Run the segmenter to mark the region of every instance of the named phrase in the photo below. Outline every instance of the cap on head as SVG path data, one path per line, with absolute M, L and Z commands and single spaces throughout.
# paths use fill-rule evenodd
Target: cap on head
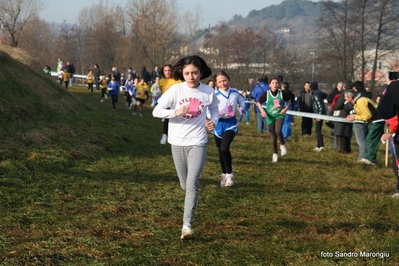
M 310 85 L 310 89 L 313 91 L 314 90 L 318 90 L 318 83 L 316 82 L 312 82 Z

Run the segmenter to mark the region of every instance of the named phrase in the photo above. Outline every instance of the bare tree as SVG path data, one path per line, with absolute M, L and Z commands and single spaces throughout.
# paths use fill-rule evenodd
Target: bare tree
M 216 68 L 222 69 L 226 69 L 228 64 L 230 61 L 229 42 L 227 41 L 231 33 L 229 28 L 226 23 L 220 23 L 215 29 L 214 31 L 208 33 L 204 36 L 204 40 L 202 50 L 211 58 L 210 62 L 212 62 Z
M 0 0 L 0 22 L 6 30 L 10 35 L 11 40 L 11 44 L 14 48 L 18 46 L 18 42 L 19 36 L 28 22 L 36 16 L 43 7 L 41 0 Z
M 334 77 L 338 80 L 351 80 L 353 73 L 350 58 L 354 58 L 354 53 L 350 52 L 353 46 L 352 39 L 350 35 L 349 10 L 349 0 L 344 0 L 339 3 L 331 1 L 321 2 L 322 6 L 322 14 L 317 24 L 319 29 L 317 33 L 317 41 L 320 48 L 317 55 L 330 67 L 330 73 L 335 73 Z
M 39 62 L 42 62 L 43 65 L 46 64 L 50 66 L 53 61 L 54 65 L 57 61 L 57 57 L 56 50 L 54 49 L 56 37 L 59 35 L 56 29 L 56 26 L 52 24 L 40 19 L 37 17 L 35 17 L 27 24 L 19 39 L 19 47 L 25 50 L 34 58 Z
M 399 10 L 397 7 L 397 1 L 393 0 L 381 0 L 377 1 L 369 1 L 371 6 L 371 10 L 373 11 L 373 15 L 371 21 L 367 21 L 367 25 L 371 28 L 371 47 L 374 51 L 372 61 L 372 68 L 370 85 L 371 89 L 374 89 L 376 76 L 377 67 L 377 63 L 380 57 L 390 53 L 394 53 L 399 47 L 399 42 L 397 35 L 399 29 L 397 25 L 398 25 L 399 21 Z M 361 70 L 365 71 L 364 69 Z
M 282 45 L 282 41 L 280 37 L 266 26 L 264 26 L 257 34 L 256 39 L 257 55 L 257 60 L 263 67 L 263 73 L 265 73 L 270 69 L 267 69 L 267 64 L 271 65 L 277 61 L 272 59 L 277 59 L 277 54 L 279 50 L 283 49 Z
M 343 0 L 337 3 L 331 1 L 321 2 L 323 8 L 321 18 L 319 24 L 319 36 L 318 41 L 320 49 L 319 54 L 327 64 L 323 65 L 333 65 L 335 71 L 341 71 L 341 76 L 340 80 L 350 80 L 359 79 L 365 83 L 365 73 L 371 73 L 370 86 L 373 90 L 375 84 L 377 68 L 377 64 L 380 57 L 392 52 L 399 47 L 397 34 L 399 18 L 399 9 L 396 7 L 397 1 L 393 0 Z
M 124 47 L 124 34 L 126 30 L 124 19 L 124 13 L 121 12 L 122 8 L 118 5 L 113 5 L 106 1 L 101 0 L 98 4 L 94 5 L 89 8 L 85 8 L 80 11 L 78 21 L 78 27 L 80 34 L 80 41 L 76 44 L 79 48 L 81 57 L 79 58 L 82 64 L 82 70 L 86 71 L 91 68 L 94 64 L 99 64 L 102 71 L 106 74 L 114 66 L 122 67 L 126 61 L 131 60 L 131 53 L 121 51 L 122 47 Z
M 136 51 L 136 60 L 140 61 L 143 65 L 161 65 L 170 60 L 174 53 L 179 53 L 182 47 L 182 43 L 179 32 L 182 27 L 180 27 L 180 16 L 178 12 L 178 8 L 175 0 L 131 0 L 129 5 L 128 14 L 130 17 L 132 33 L 132 45 Z

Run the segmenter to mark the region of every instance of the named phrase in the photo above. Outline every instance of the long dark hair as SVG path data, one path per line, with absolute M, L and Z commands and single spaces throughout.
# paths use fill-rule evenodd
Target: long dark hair
M 199 79 L 204 79 L 212 75 L 212 71 L 201 57 L 194 55 L 192 56 L 188 56 L 181 59 L 173 66 L 172 70 L 173 76 L 175 80 L 184 80 L 183 74 L 183 70 L 185 66 L 192 64 L 194 65 L 199 69 L 201 73 L 201 78 Z
M 161 74 L 164 79 L 165 77 L 164 72 L 164 68 L 167 67 L 169 67 L 171 70 L 172 72 L 173 65 L 171 64 L 166 63 L 166 65 L 165 63 L 161 69 Z

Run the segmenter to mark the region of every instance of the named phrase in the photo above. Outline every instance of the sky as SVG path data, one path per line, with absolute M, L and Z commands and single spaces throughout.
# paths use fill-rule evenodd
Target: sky
M 200 0 L 177 0 L 178 5 L 185 11 L 200 6 L 202 13 L 202 21 L 199 27 L 204 28 L 209 26 L 214 26 L 222 21 L 228 21 L 233 18 L 234 15 L 240 15 L 245 18 L 251 10 L 260 10 L 268 6 L 280 4 L 284 0 Z M 48 1 L 43 1 L 45 5 L 39 15 L 41 19 L 50 22 L 62 23 L 64 20 L 72 24 L 76 22 L 80 11 L 85 7 L 99 3 L 99 0 L 70 0 L 66 1 L 54 0 L 46 0 Z M 130 0 L 110 0 L 109 3 L 125 5 Z

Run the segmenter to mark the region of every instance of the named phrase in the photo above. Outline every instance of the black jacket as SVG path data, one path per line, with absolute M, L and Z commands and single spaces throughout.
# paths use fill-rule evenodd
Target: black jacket
M 311 102 L 309 106 L 305 101 L 305 97 L 306 91 L 304 90 L 302 90 L 297 98 L 297 110 L 303 112 L 308 112 L 312 113 L 313 112 L 313 108 Z
M 313 112 L 319 114 L 326 115 L 326 107 L 324 101 L 325 98 L 326 100 L 327 94 L 319 90 L 314 90 L 312 93 L 312 106 Z
M 333 115 L 338 117 L 345 118 L 348 116 L 353 109 L 353 104 L 351 103 L 347 103 L 344 98 L 344 91 L 342 91 L 341 94 L 336 102 L 333 106 Z M 338 122 L 334 122 L 334 134 L 337 136 L 347 137 L 351 137 L 352 136 L 352 132 L 353 124 L 351 123 Z

